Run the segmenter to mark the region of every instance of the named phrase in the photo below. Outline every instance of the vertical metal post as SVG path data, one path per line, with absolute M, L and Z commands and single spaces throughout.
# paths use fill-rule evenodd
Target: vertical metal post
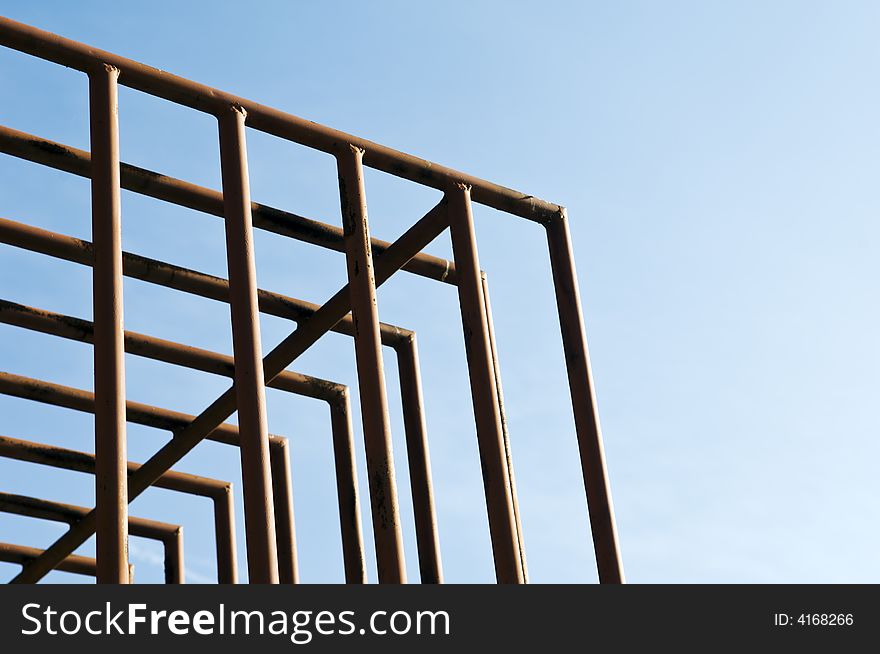
M 236 584 L 238 580 L 235 532 L 234 523 L 234 505 L 232 499 L 232 484 L 226 486 L 222 493 L 218 493 L 214 498 L 215 533 L 218 579 L 218 584 Z
M 416 337 L 414 332 L 408 339 L 395 345 L 398 350 L 398 372 L 401 391 L 405 432 L 421 582 L 435 584 L 443 583 L 438 528 L 434 503 L 429 451 L 424 415 L 422 410 L 423 404 Z
M 507 422 L 506 418 L 503 392 L 502 388 L 500 366 L 495 336 L 493 317 L 489 292 L 487 276 L 485 272 L 481 271 L 481 280 L 487 319 L 487 324 L 498 400 L 499 412 L 502 428 L 505 456 L 507 465 L 512 503 L 516 524 L 520 558 L 524 583 L 528 583 L 528 572 L 527 568 L 523 533 L 518 505 L 517 490 Z
M 165 543 L 166 552 L 165 563 L 165 584 L 184 584 L 184 574 L 183 529 L 181 526 L 169 541 Z
M 97 583 L 129 584 L 128 547 L 128 505 L 123 310 L 120 179 L 117 68 L 103 64 L 91 71 L 89 77 L 92 225 L 94 249 L 93 284 L 96 485 L 96 535 Z
M 259 320 L 252 221 L 245 139 L 245 112 L 241 107 L 231 106 L 218 116 L 230 300 L 235 368 L 235 392 L 239 421 L 241 458 L 249 577 L 250 583 L 278 583 L 278 569 L 269 454 L 269 446 Z
M 295 527 L 291 472 L 289 457 L 289 448 L 287 439 L 280 439 L 270 442 L 270 458 L 273 487 L 274 508 L 276 519 L 276 540 L 278 556 L 279 582 L 285 584 L 298 584 L 299 580 L 295 531 Z
M 489 523 L 497 579 L 498 583 L 523 583 L 523 572 L 509 477 L 486 311 L 470 199 L 470 188 L 463 184 L 455 184 L 447 193 L 452 246 L 457 274 L 458 290 L 478 442 L 481 460 Z
M 350 146 L 341 150 L 337 156 L 340 193 L 356 356 L 377 561 L 379 583 L 406 583 L 406 575 L 392 449 L 380 336 L 373 261 L 368 223 L 362 164 L 363 150 Z
M 350 416 L 350 403 L 348 393 L 344 392 L 330 407 L 338 508 L 340 521 L 345 579 L 347 584 L 366 584 L 366 573 L 357 476 L 352 428 Z
M 579 448 L 600 583 L 625 583 L 602 439 L 574 261 L 566 213 L 563 208 L 558 217 L 546 224 L 550 257 Z

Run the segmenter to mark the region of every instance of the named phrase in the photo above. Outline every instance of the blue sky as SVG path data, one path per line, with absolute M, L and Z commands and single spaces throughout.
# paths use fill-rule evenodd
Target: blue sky
M 877 582 L 880 491 L 877 401 L 880 386 L 878 220 L 878 7 L 875 2 L 347 3 L 290 2 L 190 3 L 2 2 L 2 14 L 568 206 L 626 571 L 632 582 Z M 547 258 L 540 227 L 481 207 L 476 214 L 482 266 L 489 272 L 530 572 L 534 581 L 588 582 L 596 580 Z M 379 291 L 380 317 L 418 332 L 446 580 L 492 582 L 491 556 L 454 288 L 399 274 Z M 291 438 L 301 574 L 305 581 L 342 581 L 327 409 L 318 402 L 269 391 L 270 429 Z M 216 125 L 210 117 L 122 88 L 120 98 L 121 146 L 124 161 L 219 189 Z M 5 49 L 0 51 L 1 124 L 88 150 L 86 79 L 82 74 Z M 325 155 L 249 130 L 252 195 L 257 201 L 340 224 L 334 162 Z M 223 226 L 220 220 L 125 192 L 123 199 L 125 249 L 225 277 Z M 0 216 L 89 239 L 89 193 L 87 181 L 2 155 L 0 162 Z M 126 327 L 181 342 L 231 353 L 228 311 L 221 304 L 126 280 Z M 91 278 L 83 268 L 0 245 L 0 297 L 89 319 Z M 259 285 L 318 303 L 345 283 L 343 256 L 260 232 L 256 241 Z M 91 353 L 89 347 L 0 325 L 0 369 L 91 389 Z M 128 357 L 128 397 L 196 414 L 226 387 L 226 381 Z M 184 524 L 189 581 L 214 579 L 209 503 L 155 489 L 133 503 L 132 514 Z M 0 433 L 91 451 L 92 416 L 0 397 Z M 371 171 L 366 182 L 373 234 L 391 241 L 436 201 L 438 193 Z M 92 505 L 92 480 L 86 476 L 0 460 L 3 490 Z M 293 366 L 296 370 L 355 385 L 352 341 L 330 334 Z M 394 359 L 385 355 L 410 578 L 417 570 Z M 177 468 L 235 481 L 240 495 L 237 451 L 205 442 Z M 0 515 L 0 538 L 41 547 L 61 534 L 61 526 Z M 133 539 L 132 556 L 141 581 L 161 581 L 160 548 Z M 162 432 L 129 426 L 130 458 L 144 461 L 168 436 Z M 266 316 L 262 336 L 267 350 L 287 334 L 290 324 Z M 429 251 L 447 256 L 449 237 L 441 237 Z M 244 573 L 244 536 L 239 530 L 239 553 Z

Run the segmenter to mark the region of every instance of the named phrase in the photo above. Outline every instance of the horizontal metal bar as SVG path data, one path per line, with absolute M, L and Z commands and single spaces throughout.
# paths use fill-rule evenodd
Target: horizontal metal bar
M 231 378 L 234 370 L 233 357 L 126 330 L 124 334 L 125 352 L 132 354 Z M 85 343 L 93 342 L 93 324 L 89 321 L 75 317 L 43 310 L 0 299 L 0 322 Z M 290 371 L 283 371 L 268 385 L 280 390 L 321 400 L 334 404 L 340 401 L 340 395 L 347 392 L 347 387 L 342 384 Z
M 451 183 L 459 182 L 471 186 L 473 201 L 538 222 L 550 221 L 559 213 L 560 206 L 534 197 L 393 149 L 245 99 L 93 47 L 5 18 L 0 18 L 0 44 L 34 56 L 85 72 L 92 70 L 98 65 L 109 64 L 119 69 L 121 84 L 182 105 L 213 114 L 224 111 L 231 105 L 238 105 L 248 113 L 247 126 L 332 154 L 353 145 L 366 151 L 363 164 L 387 173 L 446 192 Z
M 95 455 L 59 447 L 0 435 L 0 457 L 55 467 L 83 473 L 94 474 L 95 468 Z M 231 492 L 232 483 L 176 471 L 168 470 L 153 485 L 158 488 L 200 496 L 212 499 Z M 129 475 L 139 469 L 140 464 L 128 461 Z
M 0 561 L 17 564 L 24 566 L 43 555 L 45 551 L 37 548 L 7 543 L 0 543 Z M 56 569 L 60 571 L 94 577 L 97 571 L 97 564 L 94 558 L 76 555 L 70 555 L 57 564 Z M 129 565 L 130 577 L 133 581 L 133 572 L 134 566 Z
M 120 165 L 121 188 L 224 219 L 222 193 L 152 171 L 124 163 Z M 91 175 L 90 153 L 0 125 L 0 152 L 87 178 Z M 251 203 L 254 227 L 336 251 L 343 251 L 342 229 L 334 225 L 317 221 L 254 202 Z M 408 272 L 452 284 L 455 278 L 452 262 L 424 253 L 417 253 L 404 268 Z M 377 253 L 386 250 L 390 243 L 372 238 L 372 245 Z
M 76 522 L 91 509 L 85 507 L 4 492 L 0 492 L 0 511 L 71 524 Z M 182 528 L 180 525 L 130 516 L 129 525 L 131 535 L 162 541 L 173 539 Z
M 0 394 L 4 394 L 88 413 L 92 413 L 94 405 L 94 394 L 88 391 L 28 377 L 0 371 Z M 196 417 L 188 414 L 128 400 L 126 404 L 126 415 L 129 422 L 172 432 L 177 432 L 187 427 Z M 221 423 L 206 438 L 207 440 L 237 446 L 239 441 L 238 427 L 228 423 Z M 283 436 L 271 435 L 270 441 L 282 440 Z
M 223 302 L 228 302 L 228 281 L 222 278 L 123 251 L 123 271 L 126 276 L 180 291 Z M 88 241 L 0 217 L 0 242 L 87 266 L 92 265 L 93 245 Z M 258 290 L 258 299 L 261 312 L 297 322 L 307 319 L 317 311 L 322 305 L 264 290 Z M 385 323 L 380 323 L 380 334 L 384 345 L 395 348 L 405 344 L 414 335 L 411 330 Z M 353 336 L 354 328 L 351 316 L 347 314 L 330 330 L 344 335 Z

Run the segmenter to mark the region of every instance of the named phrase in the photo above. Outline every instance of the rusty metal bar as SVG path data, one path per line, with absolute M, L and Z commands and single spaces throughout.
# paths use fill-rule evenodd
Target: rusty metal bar
M 97 583 L 128 583 L 127 532 L 127 497 L 124 352 L 123 347 L 123 298 L 122 281 L 117 79 L 120 71 L 111 65 L 99 65 L 89 69 L 90 137 L 94 157 L 91 162 L 92 227 L 94 246 L 93 281 L 93 307 L 95 327 L 94 366 L 95 405 L 96 495 L 97 528 L 96 557 L 98 563 Z
M 493 360 L 470 201 L 470 190 L 465 184 L 458 184 L 448 190 L 450 228 L 454 257 L 458 273 L 458 287 L 464 338 L 486 499 L 497 581 L 501 583 L 523 583 L 523 573 L 505 449 Z
M 215 498 L 215 508 L 214 513 L 215 531 L 218 572 L 218 584 L 238 584 L 238 578 L 235 526 L 235 513 L 232 484 L 228 484 L 223 493 Z M 164 476 L 158 478 L 153 485 L 158 485 Z
M 160 541 L 164 550 L 164 578 L 166 584 L 184 584 L 183 545 L 183 533 L 182 526 L 129 516 L 129 535 Z M 89 512 L 88 508 L 38 498 L 0 492 L 0 511 L 7 513 L 64 523 L 71 526 Z
M 509 213 L 542 223 L 553 219 L 559 210 L 559 206 L 534 197 L 392 149 L 247 100 L 139 63 L 6 18 L 0 18 L 0 44 L 46 60 L 86 72 L 95 62 L 108 63 L 122 71 L 122 83 L 130 87 L 207 113 L 218 114 L 233 105 L 242 107 L 247 113 L 250 127 L 332 154 L 343 152 L 351 145 L 367 151 L 364 164 L 382 171 L 445 192 L 450 183 L 462 182 L 472 187 L 475 201 Z
M 170 470 L 161 476 L 153 485 L 158 488 L 205 497 L 212 500 L 214 508 L 215 534 L 217 553 L 218 582 L 224 584 L 237 583 L 237 568 L 235 550 L 234 510 L 232 483 Z M 26 462 L 90 474 L 95 474 L 95 457 L 91 454 L 24 440 L 0 436 L 0 456 Z M 128 462 L 129 476 L 140 467 L 138 463 Z
M 174 465 L 233 413 L 235 407 L 234 392 L 230 388 L 219 397 L 146 462 L 129 481 L 129 497 L 131 501 Z M 263 360 L 265 378 L 270 382 L 321 336 L 328 331 L 349 312 L 347 300 L 348 290 L 347 285 L 340 290 L 310 318 L 299 325 L 297 329 L 274 348 Z M 375 259 L 375 274 L 377 287 L 403 266 L 413 255 L 435 239 L 448 226 L 447 205 L 445 198 L 400 237 L 380 256 Z M 38 581 L 56 564 L 84 542 L 94 532 L 95 518 L 92 512 L 49 547 L 41 557 L 25 567 L 15 580 L 20 583 Z
M 45 550 L 7 543 L 0 543 L 0 561 L 17 564 L 25 566 L 36 560 L 44 554 Z M 57 564 L 54 569 L 65 572 L 95 577 L 97 576 L 97 563 L 94 558 L 75 555 L 69 555 Z M 129 565 L 127 583 L 134 583 L 134 565 Z
M 337 480 L 337 500 L 342 536 L 345 579 L 348 584 L 365 584 L 367 581 L 356 466 L 354 452 L 354 441 L 351 418 L 349 393 L 347 387 L 336 403 L 331 405 L 331 417 L 335 468 Z
M 88 391 L 33 378 L 0 371 L 0 394 L 12 396 L 87 413 L 94 413 L 94 394 Z M 185 413 L 127 400 L 126 405 L 127 418 L 129 422 L 175 433 L 183 429 L 193 420 L 194 416 Z M 207 440 L 232 445 L 239 445 L 239 432 L 237 426 L 229 423 L 222 423 L 206 436 Z M 282 439 L 282 437 L 273 435 L 270 440 Z
M 273 479 L 285 479 L 283 485 L 286 489 L 287 493 L 277 492 L 273 493 L 276 538 L 278 574 L 280 583 L 289 584 L 299 584 L 298 564 L 295 533 L 294 508 L 292 492 L 292 485 L 288 443 L 286 439 L 277 445 L 277 450 L 271 458 L 271 473 Z
M 226 235 L 226 247 L 233 340 L 236 406 L 239 419 L 241 460 L 249 575 L 251 583 L 278 583 L 278 562 L 275 535 L 275 521 L 269 458 L 269 444 L 259 319 L 253 234 L 245 136 L 245 111 L 233 104 L 218 114 L 221 165 Z
M 231 378 L 234 374 L 234 359 L 229 356 L 130 331 L 124 331 L 124 346 L 127 353 Z M 35 308 L 0 299 L 0 322 L 85 343 L 93 343 L 93 323 L 79 318 Z M 329 402 L 335 402 L 341 392 L 345 392 L 345 386 L 334 382 L 289 371 L 283 371 L 269 385 L 280 390 Z
M 524 538 L 518 503 L 517 490 L 508 429 L 508 425 L 505 412 L 504 401 L 501 379 L 500 365 L 495 336 L 493 317 L 489 292 L 487 274 L 481 271 L 481 283 L 485 305 L 486 317 L 498 403 L 503 439 L 505 458 L 507 466 L 512 506 L 514 514 L 521 567 L 522 567 L 523 582 L 528 584 L 528 572 L 525 551 Z
M 84 390 L 0 371 L 0 394 L 3 394 L 88 413 L 93 413 L 95 404 L 94 394 Z M 126 401 L 126 412 L 128 421 L 157 429 L 169 431 L 176 434 L 187 427 L 196 418 L 189 414 L 131 401 Z M 223 422 L 205 437 L 209 440 L 235 446 L 240 446 L 240 435 L 238 426 Z M 269 440 L 273 453 L 280 451 L 284 447 L 285 437 L 269 434 Z M 282 477 L 276 482 L 282 490 L 285 482 Z
M 123 189 L 222 218 L 224 214 L 222 193 L 129 164 L 121 163 L 121 185 Z M 0 152 L 86 178 L 90 176 L 90 153 L 7 127 L 0 126 Z M 251 205 L 254 227 L 339 252 L 344 252 L 342 228 L 254 202 Z M 408 272 L 441 282 L 454 283 L 455 275 L 454 266 L 447 260 L 424 253 L 418 253 L 402 268 Z M 374 238 L 370 240 L 377 255 L 387 249 L 389 242 Z
M 123 251 L 123 275 L 180 291 L 223 302 L 229 302 L 228 281 L 222 278 Z M 93 247 L 90 242 L 7 219 L 0 218 L 0 242 L 31 251 L 88 266 L 92 263 Z M 322 305 L 276 293 L 258 289 L 260 312 L 298 322 L 304 321 L 313 315 Z M 405 343 L 414 333 L 410 330 L 386 323 L 380 323 L 380 333 L 383 345 L 397 349 L 398 343 Z M 351 316 L 346 315 L 330 330 L 345 335 L 354 336 L 354 328 Z
M 362 163 L 363 151 L 352 146 L 338 155 L 338 172 L 343 229 L 345 236 L 349 297 L 355 329 L 354 339 L 371 504 L 379 583 L 407 583 L 396 485 L 380 336 L 373 258 L 370 243 Z
M 571 241 L 565 211 L 561 210 L 557 217 L 546 225 L 551 265 L 580 454 L 600 583 L 624 583 L 624 575 L 618 540 L 590 362 Z
M 184 550 L 183 543 L 183 529 L 181 526 L 174 535 L 170 537 L 166 547 L 171 549 L 172 556 L 169 558 L 166 553 L 165 568 L 165 575 L 166 583 L 175 584 L 185 584 L 185 578 Z M 88 508 L 85 512 L 88 513 Z
M 345 445 L 352 439 L 348 410 L 348 389 L 344 385 L 283 370 L 269 385 L 278 389 L 327 401 L 332 414 L 341 410 L 344 414 L 341 420 L 331 421 L 334 445 L 341 457 L 350 463 L 340 468 L 341 476 L 337 476 L 338 492 L 348 493 L 347 489 L 356 488 L 355 468 L 353 447 Z M 278 487 L 275 500 L 276 530 L 280 580 L 284 583 L 296 583 L 296 549 L 290 475 L 286 439 L 274 437 L 271 441 L 271 456 L 272 476 Z M 231 357 L 132 332 L 125 331 L 125 352 L 232 378 L 235 366 Z M 87 343 L 92 341 L 92 323 L 78 318 L 41 310 L 0 299 L 0 322 Z M 343 546 L 347 548 L 358 546 L 350 556 L 363 560 L 362 539 L 346 538 L 347 523 L 342 522 Z M 134 415 L 150 414 L 151 425 L 163 428 L 172 428 L 184 418 L 183 414 L 176 416 L 173 422 L 155 422 L 155 411 L 136 407 Z M 88 408 L 88 397 L 83 397 L 70 389 L 63 389 L 63 398 L 79 398 L 78 405 Z M 360 533 L 360 514 L 356 513 L 354 528 Z
M 419 561 L 421 583 L 441 584 L 443 579 L 437 520 L 434 503 L 428 442 L 424 416 L 421 384 L 415 332 L 409 338 L 398 343 L 398 373 L 403 400 L 402 404 L 413 508 Z

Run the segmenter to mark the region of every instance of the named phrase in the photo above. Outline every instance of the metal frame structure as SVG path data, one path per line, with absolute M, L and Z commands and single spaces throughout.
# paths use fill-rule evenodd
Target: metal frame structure
M 2 542 L 0 546 L 0 561 L 20 565 L 24 567 L 36 560 L 46 552 L 37 548 Z M 88 576 L 97 577 L 98 571 L 97 562 L 95 558 L 76 555 L 68 555 L 54 568 L 60 571 Z M 134 564 L 128 564 L 128 576 L 126 583 L 134 583 Z
M 165 584 L 184 584 L 183 527 L 177 525 L 130 516 L 128 520 L 129 535 L 159 541 L 164 547 L 164 566 Z M 0 512 L 65 523 L 71 526 L 89 512 L 89 508 L 25 496 L 0 492 Z
M 218 583 L 233 584 L 237 582 L 236 548 L 234 522 L 233 488 L 230 482 L 213 479 L 170 470 L 157 480 L 153 487 L 207 498 L 212 501 L 214 517 Z M 62 469 L 91 474 L 95 474 L 95 455 L 25 440 L 0 436 L 0 457 Z M 140 464 L 128 461 L 129 474 L 137 470 Z
M 347 393 L 330 389 L 329 383 L 285 370 L 327 331 L 340 331 L 354 338 L 378 577 L 381 583 L 404 583 L 406 578 L 381 345 L 394 347 L 398 360 L 422 582 L 442 582 L 442 576 L 415 334 L 380 323 L 375 289 L 400 269 L 457 287 L 497 581 L 524 584 L 528 577 L 486 275 L 480 267 L 471 203 L 477 202 L 545 227 L 599 578 L 602 583 L 623 583 L 623 574 L 567 218 L 563 207 L 5 18 L 0 18 L 0 44 L 87 74 L 89 81 L 91 154 L 6 128 L 0 128 L 0 151 L 91 179 L 92 243 L 0 219 L 0 236 L 5 243 L 92 266 L 94 323 L 9 303 L 0 305 L 4 322 L 94 344 L 95 394 L 0 372 L 0 391 L 96 414 L 96 505 L 51 546 L 25 564 L 14 582 L 35 582 L 61 563 L 94 532 L 97 536 L 98 582 L 127 583 L 128 503 L 155 483 L 205 438 L 238 445 L 241 455 L 249 579 L 253 584 L 297 580 L 290 477 L 285 440 L 268 433 L 265 402 L 266 385 L 317 397 L 316 389 L 336 396 L 330 401 L 347 581 L 364 581 L 361 537 Z M 218 122 L 222 193 L 119 162 L 118 93 L 120 84 L 214 116 Z M 225 219 L 228 281 L 122 252 L 120 193 L 123 188 Z M 337 161 L 342 228 L 251 202 L 246 153 L 247 127 L 333 155 Z M 229 303 L 233 335 L 233 358 L 123 330 L 122 278 L 127 275 Z M 257 289 L 252 229 L 264 229 L 345 254 L 349 283 L 320 306 Z M 233 378 L 233 385 L 196 417 L 125 400 L 125 351 Z M 363 167 L 367 166 L 441 191 L 444 197 L 392 244 L 370 236 Z M 175 436 L 142 465 L 129 472 L 126 453 L 125 419 L 172 431 Z M 263 357 L 258 320 L 261 311 L 295 320 L 297 329 Z M 421 250 L 448 229 L 451 235 L 454 262 L 429 255 Z M 223 423 L 236 410 L 240 427 Z

